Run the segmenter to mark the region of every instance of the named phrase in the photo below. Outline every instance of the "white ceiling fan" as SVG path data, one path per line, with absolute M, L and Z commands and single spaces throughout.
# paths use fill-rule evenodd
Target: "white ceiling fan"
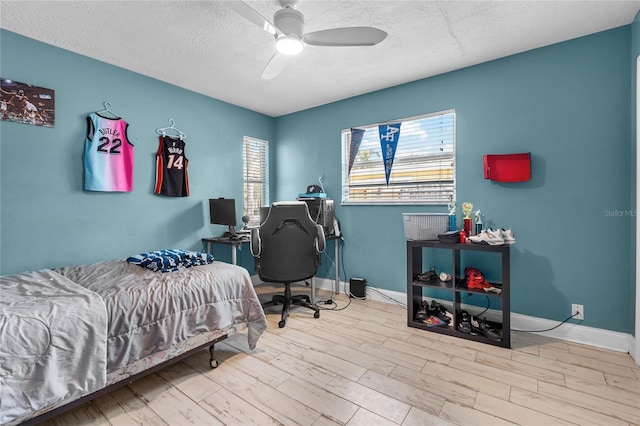
M 262 73 L 262 78 L 268 80 L 275 78 L 284 68 L 289 57 L 300 53 L 305 45 L 326 46 L 338 47 L 343 46 L 373 46 L 383 41 L 387 35 L 385 31 L 371 27 L 350 27 L 336 28 L 312 32 L 304 34 L 304 15 L 294 8 L 299 0 L 275 0 L 283 8 L 275 12 L 272 22 L 241 0 L 224 3 L 230 8 L 243 17 L 274 36 L 276 43 L 276 51 Z

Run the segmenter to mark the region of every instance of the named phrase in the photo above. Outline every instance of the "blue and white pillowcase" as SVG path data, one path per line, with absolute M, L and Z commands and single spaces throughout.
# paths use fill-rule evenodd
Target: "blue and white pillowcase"
M 214 257 L 208 253 L 204 253 L 184 250 L 171 249 L 161 250 L 140 254 L 127 258 L 127 262 L 138 265 L 153 271 L 168 272 L 199 265 L 211 264 L 214 260 Z

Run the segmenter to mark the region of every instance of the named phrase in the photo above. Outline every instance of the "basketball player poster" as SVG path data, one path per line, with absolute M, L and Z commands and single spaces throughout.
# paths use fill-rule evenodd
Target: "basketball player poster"
M 25 124 L 47 127 L 54 127 L 55 117 L 55 103 L 54 90 L 31 85 L 4 78 L 0 78 L 0 120 L 9 121 Z

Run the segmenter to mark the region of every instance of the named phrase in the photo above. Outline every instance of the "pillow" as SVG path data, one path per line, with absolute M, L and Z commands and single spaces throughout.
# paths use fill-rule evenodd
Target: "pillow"
M 215 260 L 211 254 L 184 250 L 170 249 L 143 253 L 127 258 L 127 262 L 138 265 L 153 271 L 169 272 L 194 266 L 209 264 Z

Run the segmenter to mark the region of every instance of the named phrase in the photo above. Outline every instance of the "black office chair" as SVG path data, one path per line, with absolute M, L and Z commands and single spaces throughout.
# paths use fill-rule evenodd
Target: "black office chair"
M 314 318 L 319 318 L 320 313 L 318 307 L 313 305 L 309 296 L 305 295 L 291 295 L 290 283 L 306 280 L 314 276 L 321 261 L 321 256 L 325 248 L 325 241 L 323 228 L 314 222 L 310 216 L 306 203 L 297 201 L 273 203 L 265 220 L 259 227 L 251 230 L 251 250 L 254 257 L 256 270 L 261 280 L 265 282 L 282 283 L 285 287 L 284 295 L 275 295 L 272 300 L 264 303 L 263 308 L 279 304 L 283 305 L 281 320 L 278 324 L 280 328 L 284 327 L 288 317 L 291 304 L 307 307 L 315 311 Z

